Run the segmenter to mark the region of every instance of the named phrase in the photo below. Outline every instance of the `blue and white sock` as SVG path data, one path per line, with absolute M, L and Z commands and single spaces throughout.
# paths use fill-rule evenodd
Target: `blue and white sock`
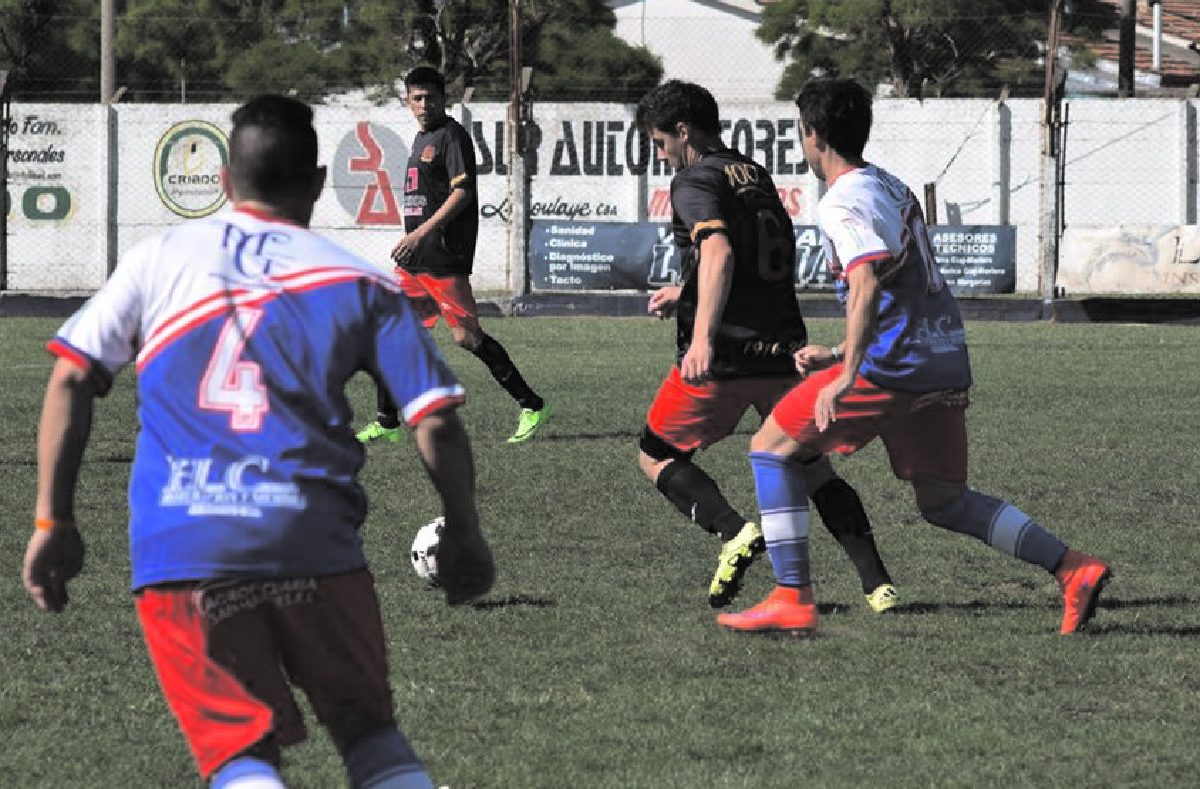
M 351 785 L 357 789 L 433 789 L 433 783 L 403 734 L 393 726 L 367 736 L 351 746 L 342 757 Z
M 209 786 L 213 789 L 287 789 L 274 765 L 264 760 L 252 757 L 238 757 L 223 765 L 211 778 Z
M 932 524 L 946 529 L 971 536 L 1002 552 L 1026 562 L 1040 566 L 1052 574 L 1066 552 L 1066 545 L 1027 515 L 1012 504 L 968 488 L 962 496 L 941 507 L 921 512 L 923 518 Z
M 754 476 L 764 538 L 777 583 L 782 586 L 798 587 L 810 584 L 809 542 L 810 514 L 801 463 L 791 458 L 763 452 L 752 452 L 749 456 Z

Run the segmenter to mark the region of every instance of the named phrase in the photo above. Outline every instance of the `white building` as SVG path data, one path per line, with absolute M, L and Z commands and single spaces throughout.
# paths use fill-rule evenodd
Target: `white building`
M 772 48 L 755 37 L 763 5 L 755 0 L 608 0 L 617 18 L 615 34 L 630 44 L 643 46 L 661 59 L 667 79 L 676 78 L 698 83 L 709 89 L 720 103 L 770 101 L 785 65 L 773 58 Z

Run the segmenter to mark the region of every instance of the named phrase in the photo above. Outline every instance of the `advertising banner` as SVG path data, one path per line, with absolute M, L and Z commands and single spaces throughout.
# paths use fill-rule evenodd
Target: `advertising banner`
M 679 282 L 680 261 L 667 224 L 654 223 L 533 220 L 529 248 L 529 268 L 533 291 L 605 291 L 626 290 L 645 291 Z M 958 296 L 1015 292 L 1015 228 L 1010 226 L 936 226 L 929 231 L 935 254 L 952 291 Z M 828 269 L 816 225 L 796 225 L 797 290 L 832 290 L 835 282 Z

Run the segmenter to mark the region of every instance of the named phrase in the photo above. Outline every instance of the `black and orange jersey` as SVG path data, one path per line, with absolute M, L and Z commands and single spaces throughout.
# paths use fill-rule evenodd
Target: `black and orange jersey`
M 433 128 L 417 132 L 408 162 L 405 182 L 403 206 L 405 230 L 410 233 L 430 218 L 445 202 L 455 189 L 464 189 L 469 197 L 468 203 L 433 237 L 427 238 L 415 254 L 404 266 L 408 271 L 429 273 L 441 276 L 471 274 L 479 225 L 475 149 L 468 132 L 454 119 L 447 116 Z
M 780 200 L 775 185 L 766 169 L 736 151 L 727 148 L 705 154 L 699 161 L 679 171 L 671 182 L 672 230 L 681 255 L 682 290 L 677 313 L 677 358 L 681 360 L 691 344 L 698 296 L 697 275 L 701 242 L 712 233 L 725 233 L 734 253 L 734 270 L 730 290 L 714 342 L 713 376 L 718 379 L 762 375 L 784 375 L 794 372 L 793 353 L 806 343 L 806 331 L 795 293 L 795 238 L 791 220 Z

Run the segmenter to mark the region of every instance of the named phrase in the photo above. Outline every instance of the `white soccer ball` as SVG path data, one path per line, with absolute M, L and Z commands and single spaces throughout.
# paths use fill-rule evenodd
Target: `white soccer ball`
M 440 516 L 419 529 L 411 546 L 410 559 L 416 574 L 431 586 L 437 587 L 439 583 L 437 571 L 437 552 L 444 526 L 444 517 Z

